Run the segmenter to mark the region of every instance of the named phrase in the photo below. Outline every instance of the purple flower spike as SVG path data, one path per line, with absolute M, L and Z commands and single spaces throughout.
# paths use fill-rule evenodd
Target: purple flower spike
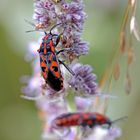
M 86 65 L 76 64 L 72 67 L 72 69 L 75 73 L 76 74 L 72 77 L 71 78 L 68 83 L 69 83 L 69 84 L 76 92 L 81 93 L 85 96 L 92 95 L 96 94 L 97 92 L 97 86 L 96 79 L 96 75 L 92 73 L 92 67 L 90 65 Z

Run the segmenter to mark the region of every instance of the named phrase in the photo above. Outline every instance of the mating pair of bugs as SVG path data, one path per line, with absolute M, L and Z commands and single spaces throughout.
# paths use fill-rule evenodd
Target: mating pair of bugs
M 62 37 L 63 33 L 59 34 L 53 34 L 52 31 L 55 28 L 60 25 L 62 24 L 60 23 L 55 25 L 51 28 L 49 33 L 46 33 L 44 30 L 45 35 L 42 40 L 42 42 L 39 49 L 38 50 L 40 58 L 40 65 L 43 77 L 45 80 L 46 84 L 47 84 L 54 90 L 58 92 L 59 91 L 63 89 L 63 77 L 60 68 L 60 64 L 64 65 L 67 70 L 73 75 L 74 75 L 74 72 L 62 61 L 57 57 L 58 55 L 59 54 L 65 51 L 71 51 L 73 50 L 69 48 L 65 48 L 58 51 L 55 49 L 60 41 L 61 37 Z M 34 26 L 35 26 L 35 30 L 26 31 L 29 32 L 35 31 L 37 30 L 45 28 L 43 24 L 38 24 L 36 25 L 26 20 L 25 21 Z

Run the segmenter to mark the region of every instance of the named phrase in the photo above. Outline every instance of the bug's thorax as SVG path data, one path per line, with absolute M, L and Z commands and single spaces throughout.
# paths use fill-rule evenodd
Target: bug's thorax
M 55 46 L 53 40 L 53 36 L 51 34 L 47 34 L 43 37 L 42 42 L 38 51 L 40 53 L 44 55 L 47 55 L 49 53 L 55 53 Z

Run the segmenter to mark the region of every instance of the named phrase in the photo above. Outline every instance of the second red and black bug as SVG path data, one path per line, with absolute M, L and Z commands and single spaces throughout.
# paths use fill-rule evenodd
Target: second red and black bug
M 120 120 L 122 120 L 126 118 L 127 117 L 123 117 L 116 120 L 112 121 L 107 117 L 99 113 L 95 112 L 91 113 L 93 112 L 86 112 L 84 113 L 81 112 L 77 113 L 66 113 L 61 115 L 54 119 L 53 124 L 53 126 L 60 128 L 68 127 L 69 129 L 69 127 L 78 126 L 86 127 L 88 126 L 89 128 L 93 128 L 98 125 L 100 126 L 104 125 L 108 125 L 108 128 L 110 128 L 112 124 Z

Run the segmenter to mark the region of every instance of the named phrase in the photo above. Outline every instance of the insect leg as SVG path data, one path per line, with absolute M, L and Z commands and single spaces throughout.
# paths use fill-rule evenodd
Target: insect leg
M 72 70 L 73 69 L 69 69 L 71 68 L 63 62 L 64 61 L 59 60 L 59 63 L 63 65 L 72 75 L 76 75 L 75 74 Z
M 57 34 L 53 34 L 53 36 L 57 37 L 56 40 L 55 46 L 57 46 L 60 41 L 61 38 L 63 33 L 62 33 L 58 35 Z
M 58 26 L 63 24 L 61 23 L 59 23 L 55 25 L 50 29 L 50 34 L 53 35 L 52 30 Z
M 63 52 L 69 52 L 73 50 L 70 48 L 64 48 L 66 49 L 62 49 L 57 52 L 56 51 L 56 55 L 57 55 Z

